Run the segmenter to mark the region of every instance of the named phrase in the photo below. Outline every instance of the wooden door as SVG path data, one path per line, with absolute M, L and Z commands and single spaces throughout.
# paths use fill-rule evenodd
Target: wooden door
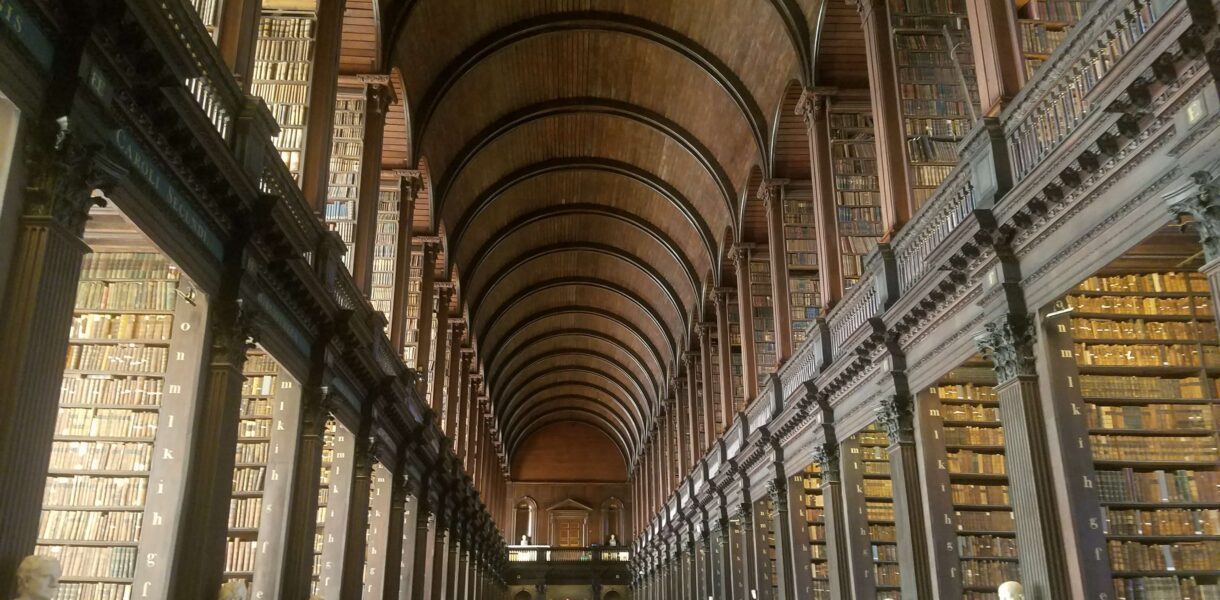
M 584 546 L 584 538 L 583 533 L 584 519 L 577 517 L 559 517 L 556 521 L 556 536 L 555 545 L 562 547 L 580 547 Z

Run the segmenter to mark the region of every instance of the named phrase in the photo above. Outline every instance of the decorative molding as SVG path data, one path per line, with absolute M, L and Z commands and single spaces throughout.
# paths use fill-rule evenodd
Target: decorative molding
M 986 324 L 984 332 L 975 338 L 977 346 L 993 363 L 999 385 L 1020 377 L 1036 375 L 1034 354 L 1035 332 L 1032 318 L 1028 315 L 1007 314 L 994 321 Z

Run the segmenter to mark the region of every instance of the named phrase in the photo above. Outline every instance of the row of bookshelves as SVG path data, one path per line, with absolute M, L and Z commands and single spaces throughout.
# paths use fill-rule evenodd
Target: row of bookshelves
M 307 119 L 309 88 L 312 72 L 316 18 L 312 12 L 265 11 L 260 18 L 258 38 L 256 45 L 254 70 L 256 82 L 251 86 L 251 92 L 265 100 L 281 129 L 274 142 L 290 172 L 299 180 L 304 142 L 304 129 Z
M 372 267 L 373 285 L 370 291 L 370 297 L 374 308 L 382 312 L 387 321 L 387 328 L 392 327 L 393 313 L 393 298 L 396 291 L 395 280 L 395 266 L 398 249 L 399 207 L 400 195 L 397 188 L 387 188 L 383 187 L 379 193 L 376 229 L 376 237 L 374 245 L 374 259 Z
M 862 258 L 870 251 L 884 231 L 882 222 L 880 189 L 875 160 L 844 160 L 874 156 L 875 146 L 872 115 L 867 106 L 849 109 L 847 104 L 839 107 L 833 99 L 829 112 L 833 184 L 835 191 L 836 220 L 840 241 L 842 275 L 845 288 L 850 288 L 859 278 L 862 271 Z

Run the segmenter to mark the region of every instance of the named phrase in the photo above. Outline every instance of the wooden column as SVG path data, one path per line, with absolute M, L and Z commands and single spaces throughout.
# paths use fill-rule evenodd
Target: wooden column
M 778 463 L 773 480 L 768 484 L 768 492 L 772 503 L 771 528 L 775 539 L 776 555 L 776 587 L 778 591 L 777 600 L 794 600 L 799 597 L 798 592 L 795 557 L 799 554 L 794 544 L 792 509 L 789 503 L 789 486 L 782 465 Z M 808 546 L 806 543 L 805 559 L 803 571 L 809 573 Z M 803 502 L 795 510 L 802 510 Z
M 676 409 L 675 415 L 677 435 L 673 447 L 677 460 L 675 483 L 681 481 L 690 471 L 691 460 L 694 455 L 690 442 L 694 437 L 690 427 L 693 422 L 691 415 L 693 408 L 688 401 L 689 397 L 688 390 L 692 387 L 692 383 L 684 375 L 679 375 L 674 392 L 673 405 Z
M 749 577 L 748 561 L 743 531 L 752 534 L 752 509 L 747 503 L 738 507 L 736 517 L 728 520 L 727 534 L 728 540 L 727 580 L 730 585 L 730 594 L 726 597 L 735 599 L 740 598 L 748 598 L 751 587 Z
M 353 277 L 358 288 L 367 295 L 371 294 L 374 255 L 377 235 L 377 218 L 380 201 L 381 183 L 381 162 L 387 109 L 394 101 L 394 94 L 388 75 L 363 75 L 359 78 L 366 84 L 365 95 L 364 133 L 361 152 L 356 222 L 353 237 Z M 404 259 L 409 262 L 409 253 Z
M 168 573 L 167 596 L 187 600 L 213 598 L 218 593 L 223 575 L 236 447 L 239 427 L 243 374 L 249 331 L 242 315 L 239 293 L 243 268 L 244 243 L 233 243 L 226 251 L 226 267 L 218 292 L 208 301 L 207 334 L 209 341 L 191 350 L 207 354 L 205 371 L 197 389 L 202 397 L 195 402 L 194 412 L 180 424 L 168 419 L 159 434 L 182 440 L 177 458 L 181 467 L 168 477 L 159 478 L 150 472 L 149 515 L 160 513 L 154 505 L 161 491 L 179 481 L 181 495 L 173 549 L 167 548 L 161 557 L 147 551 L 141 561 L 150 567 L 159 560 Z M 199 364 L 185 364 L 191 352 L 180 352 L 171 357 L 169 370 L 181 362 L 189 369 L 197 369 Z M 144 523 L 145 535 L 156 536 L 156 518 Z M 167 388 L 168 396 L 173 397 L 173 388 Z M 172 453 L 162 457 L 173 461 Z
M 442 509 L 437 513 L 432 540 L 433 544 L 431 550 L 433 554 L 431 576 L 431 600 L 450 600 L 449 594 L 451 590 L 447 589 L 448 558 L 449 560 L 448 548 L 451 543 L 451 531 L 447 514 L 451 516 L 453 512 Z
M 910 176 L 906 154 L 905 139 L 893 46 L 889 0 L 854 0 L 862 19 L 875 131 L 878 174 L 882 199 L 882 215 L 888 238 L 910 219 L 913 212 Z
M 897 549 L 900 568 L 901 586 L 904 597 L 915 598 L 932 598 L 933 591 L 926 516 L 923 509 L 921 480 L 914 431 L 913 400 L 902 384 L 900 391 L 883 398 L 877 412 L 879 424 L 886 429 L 889 440 L 888 450 L 892 487 L 894 512 L 897 535 Z
M 1073 595 L 1066 549 L 1065 528 L 1060 516 L 1058 494 L 1053 465 L 1054 458 L 1047 434 L 1047 427 L 1034 359 L 1035 332 L 1032 320 L 1024 314 L 1010 314 L 986 325 L 985 333 L 975 339 L 981 349 L 991 357 L 997 376 L 996 392 L 1004 435 L 1005 457 L 1022 584 L 1030 597 L 1069 597 Z M 1110 580 L 1106 577 L 1089 590 L 1089 597 L 1112 592 L 1101 587 Z M 1066 329 L 1068 318 L 1065 314 L 1061 319 L 1050 324 Z M 1105 541 L 1097 531 L 1093 541 L 1099 550 Z M 1088 450 L 1078 450 L 1074 445 L 1063 452 L 1082 452 L 1087 458 Z M 1080 498 L 1070 498 L 1073 506 L 1085 506 Z M 1092 514 L 1081 519 L 1087 523 Z M 1077 439 L 1087 439 L 1087 433 Z
M 734 392 L 731 368 L 731 355 L 730 328 L 728 320 L 728 306 L 727 302 L 730 291 L 722 289 L 718 289 L 714 292 L 716 319 L 718 354 L 719 380 L 721 391 L 722 415 L 722 432 L 728 430 L 735 414 Z
M 815 448 L 814 459 L 821 468 L 821 489 L 823 500 L 823 515 L 828 565 L 829 585 L 832 600 L 846 600 L 852 597 L 852 574 L 847 542 L 848 535 L 843 500 L 839 448 L 837 440 L 830 436 L 820 445 Z
M 342 423 L 338 423 L 334 439 L 333 460 L 330 467 L 330 481 L 324 526 L 318 594 L 328 599 L 341 598 L 349 533 L 348 519 L 354 497 L 353 490 L 357 482 L 358 459 L 357 436 L 351 433 Z M 367 510 L 367 504 L 361 510 Z
M 734 261 L 736 278 L 741 342 L 744 396 L 747 407 L 758 393 L 757 362 L 754 345 L 754 337 L 752 301 L 750 290 L 749 269 L 751 246 L 739 244 L 732 249 L 730 255 Z M 729 337 L 722 338 L 722 343 L 729 344 Z
M 715 559 L 713 546 L 715 542 L 715 538 L 711 531 L 711 524 L 708 519 L 704 517 L 700 541 L 701 545 L 702 577 L 702 593 L 698 600 L 705 600 L 717 598 L 719 593 L 717 589 L 717 575 L 715 567 Z
M 659 439 L 661 443 L 658 458 L 661 464 L 657 500 L 658 511 L 663 507 L 668 492 L 671 488 L 674 477 L 673 461 L 674 455 L 673 450 L 671 421 L 673 413 L 673 405 L 666 405 L 663 410 L 660 421 Z
M 760 600 L 775 600 L 774 593 L 774 583 L 771 576 L 770 559 L 767 549 L 768 544 L 769 512 L 764 499 L 751 503 L 752 515 L 751 522 L 753 526 L 747 533 L 753 546 L 749 548 L 750 556 L 749 566 L 753 571 L 751 578 L 753 583 L 754 597 Z
M 407 565 L 411 558 L 407 551 L 414 546 L 408 544 L 408 521 L 414 512 L 411 508 L 407 478 L 403 475 L 391 472 L 390 496 L 385 548 L 378 560 L 382 565 L 382 586 L 379 594 L 370 587 L 369 600 L 400 600 L 404 594 L 409 595 L 409 586 L 403 587 L 403 577 L 409 577 Z M 414 529 L 413 521 L 409 528 Z
M 982 116 L 996 116 L 1016 97 L 1024 83 L 1025 73 L 1014 3 L 1008 0 L 966 0 L 966 4 L 973 55 L 973 63 L 977 80 Z
M 453 291 L 451 284 L 447 283 L 442 287 L 438 287 L 437 294 L 436 314 L 437 324 L 436 329 L 435 356 L 432 362 L 433 375 L 431 382 L 431 393 L 428 403 L 436 418 L 438 426 L 442 428 L 444 434 L 448 434 L 443 412 L 444 402 L 443 396 L 447 380 L 450 362 L 449 351 L 449 340 L 453 336 L 449 322 L 449 306 Z
M 396 288 L 392 303 L 392 316 L 390 320 L 390 337 L 391 345 L 397 355 L 402 356 L 406 332 L 406 315 L 411 264 L 412 232 L 412 224 L 414 216 L 416 197 L 420 184 L 418 175 L 414 172 L 400 171 L 398 176 L 400 202 L 399 207 L 395 272 L 395 282 Z
M 686 388 L 686 400 L 690 435 L 689 450 L 691 459 L 685 472 L 689 474 L 694 465 L 701 459 L 705 449 L 703 436 L 699 435 L 699 425 L 704 422 L 700 419 L 699 387 L 697 374 L 699 354 L 692 351 L 684 354 L 687 381 Z
M 314 57 L 309 97 L 301 175 L 301 186 L 305 200 L 311 205 L 319 215 L 324 214 L 329 182 L 329 160 L 332 148 L 334 109 L 338 85 L 339 58 L 346 0 L 332 0 L 318 3 Z
M 800 598 L 811 598 L 813 594 L 812 563 L 811 544 L 805 513 L 805 500 L 804 477 L 800 472 L 787 478 L 786 495 L 787 518 L 776 527 L 785 527 L 791 539 L 791 551 L 786 557 L 785 561 L 792 574 L 792 584 L 787 592 L 781 590 L 780 597 L 785 600 Z
M 475 412 L 472 407 L 475 401 L 472 385 L 472 364 L 474 360 L 474 351 L 470 348 L 462 348 L 462 364 L 458 403 L 459 413 L 456 442 L 456 450 L 459 460 L 467 472 L 474 472 L 468 459 L 471 452 L 470 441 L 473 431 L 474 416 Z
M 434 558 L 433 551 L 436 528 L 436 518 L 424 502 L 425 495 L 421 495 L 417 515 L 413 554 L 413 564 L 410 585 L 410 600 L 429 600 L 433 597 L 431 589 L 431 583 Z
M 459 319 L 453 321 L 450 326 L 450 335 L 446 385 L 444 389 L 445 397 L 442 403 L 438 401 L 439 405 L 443 406 L 444 420 L 444 430 L 450 450 L 456 450 L 456 431 L 458 423 L 457 414 L 462 376 L 462 342 L 465 332 L 465 322 Z
M 955 509 L 952 498 L 952 482 L 948 469 L 943 411 L 941 402 L 936 389 L 920 391 L 916 396 L 914 419 L 920 471 L 923 475 L 923 503 L 928 525 L 928 537 L 933 590 L 936 597 L 959 597 L 963 595 L 962 581 L 963 577 L 955 523 Z
M 360 600 L 362 596 L 364 570 L 370 509 L 370 497 L 372 485 L 372 475 L 376 454 L 376 446 L 368 435 L 369 426 L 365 425 L 362 432 L 357 435 L 354 446 L 354 469 L 343 532 L 345 536 L 340 596 L 341 600 Z M 372 398 L 365 402 L 373 402 Z
M 225 63 L 231 70 L 246 94 L 250 92 L 261 10 L 262 0 L 227 0 L 220 6 L 218 33 L 216 42 Z
M 445 577 L 447 594 L 444 596 L 445 600 L 458 600 L 462 599 L 461 578 L 461 564 L 464 540 L 463 535 L 464 526 L 459 523 L 450 529 L 446 563 Z
M 279 587 L 280 595 L 267 597 L 297 598 L 310 596 L 315 528 L 317 516 L 325 428 L 329 418 L 328 399 L 323 387 L 326 349 L 326 342 L 320 342 L 314 348 L 314 363 L 302 389 L 301 399 L 300 438 L 297 444 L 297 453 L 291 476 L 291 487 L 288 500 L 284 542 L 284 554 Z
M 796 113 L 804 118 L 811 160 L 811 176 L 814 200 L 815 225 L 817 233 L 819 285 L 824 308 L 828 309 L 838 303 L 844 292 L 833 173 L 832 166 L 832 153 L 827 113 L 829 100 L 826 90 L 805 89 L 796 107 Z
M 789 285 L 783 216 L 783 199 L 787 180 L 777 179 L 770 179 L 763 182 L 758 193 L 764 204 L 768 236 L 768 253 L 771 272 L 773 313 L 776 341 L 776 365 L 781 365 L 791 356 L 793 349 Z
M 380 599 L 384 596 L 387 583 L 390 579 L 388 572 L 389 563 L 396 562 L 397 556 L 390 555 L 391 527 L 394 517 L 392 510 L 395 482 L 395 475 L 382 464 L 378 463 L 373 466 L 371 492 L 368 507 L 368 538 L 366 552 L 366 558 L 363 562 L 363 588 L 362 593 L 363 597 Z M 401 527 L 402 515 L 399 511 L 398 516 L 399 552 L 401 549 Z
M 7 392 L 0 402 L 0 467 L 7 490 L 0 498 L 0 592 L 15 589 L 14 575 L 21 560 L 34 550 L 57 415 L 70 327 L 83 255 L 89 250 L 81 240 L 97 172 L 89 152 L 70 136 L 59 147 L 54 144 L 55 129 L 29 134 L 40 138 L 26 141 L 31 159 L 17 239 L 5 241 L 13 244 L 12 262 L 1 276 L 8 277 L 0 326 L 0 347 L 4 347 L 4 359 L 0 361 L 0 386 Z M 75 65 L 68 65 L 71 75 L 75 79 Z
M 427 387 L 434 376 L 428 368 L 431 353 L 435 266 L 439 244 L 436 240 L 429 239 L 422 242 L 421 284 L 419 317 L 418 322 L 418 343 L 416 355 L 416 363 L 413 367 L 419 375 L 417 383 L 417 393 L 421 399 L 425 398 Z
M 280 598 L 286 556 L 289 552 L 288 539 L 292 512 L 290 504 L 294 486 L 295 466 L 300 449 L 303 405 L 303 387 L 286 370 L 281 369 L 278 375 L 278 388 L 275 393 L 273 416 L 262 506 L 264 511 L 258 534 L 258 556 L 249 597 L 253 600 L 265 600 Z
M 702 378 L 702 387 L 701 391 L 704 410 L 704 424 L 705 428 L 704 451 L 712 447 L 721 432 L 717 430 L 715 419 L 715 412 L 717 408 L 714 404 L 714 392 L 712 382 L 711 353 L 711 335 L 714 325 L 707 323 L 700 323 L 697 330 L 699 337 L 699 366 Z

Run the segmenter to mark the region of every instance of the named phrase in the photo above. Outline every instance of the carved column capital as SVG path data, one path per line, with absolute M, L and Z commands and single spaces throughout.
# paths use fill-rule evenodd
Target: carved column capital
M 435 261 L 440 251 L 440 242 L 436 239 L 433 238 L 429 239 L 421 239 L 421 246 L 423 254 L 423 264 L 426 265 L 431 261 Z
M 252 334 L 253 311 L 244 307 L 243 301 L 239 298 L 231 302 L 220 301 L 213 304 L 210 324 L 212 336 L 213 360 L 220 359 L 240 370 L 245 362 L 248 351 L 255 346 Z M 188 295 L 195 296 L 193 288 Z
M 753 527 L 753 507 L 751 503 L 744 501 L 738 506 L 738 517 L 742 524 L 743 529 L 748 529 Z
M 886 431 L 891 444 L 901 441 L 909 441 L 913 440 L 914 415 L 913 410 L 913 402 L 910 396 L 895 394 L 883 397 L 880 405 L 876 411 L 877 421 Z
M 823 91 L 808 88 L 803 90 L 795 108 L 795 114 L 804 118 L 807 127 L 812 128 L 815 123 L 825 120 L 826 116 L 827 102 L 828 95 Z
M 1193 218 L 1195 228 L 1204 250 L 1205 257 L 1210 261 L 1220 258 L 1220 180 L 1211 173 L 1199 170 L 1191 175 L 1192 183 L 1164 196 L 1170 211 L 1178 215 L 1188 215 Z
M 996 321 L 986 324 L 984 332 L 975 338 L 977 346 L 993 363 L 998 383 L 1002 384 L 1021 375 L 1034 375 L 1035 371 L 1033 346 L 1035 339 L 1034 325 L 1030 316 L 1021 314 L 1007 314 Z
M 782 197 L 782 191 L 784 186 L 788 183 L 788 179 L 779 179 L 771 178 L 763 181 L 760 186 L 758 192 L 758 198 L 763 201 L 765 206 L 771 205 L 771 203 L 779 201 Z
M 837 441 L 829 440 L 815 447 L 813 454 L 813 461 L 819 464 L 822 474 L 823 479 L 838 479 L 840 468 L 839 446 Z
M 783 512 L 787 512 L 788 508 L 787 491 L 787 481 L 782 475 L 778 475 L 767 483 L 767 491 L 775 511 Z
M 104 204 L 103 199 L 91 197 L 92 189 L 111 185 L 120 178 L 121 169 L 99 158 L 97 148 L 77 142 L 71 131 L 67 116 L 56 120 L 53 125 L 34 135 L 26 150 L 29 172 L 23 211 L 26 217 L 47 219 L 78 237 L 82 235 L 90 207 Z

